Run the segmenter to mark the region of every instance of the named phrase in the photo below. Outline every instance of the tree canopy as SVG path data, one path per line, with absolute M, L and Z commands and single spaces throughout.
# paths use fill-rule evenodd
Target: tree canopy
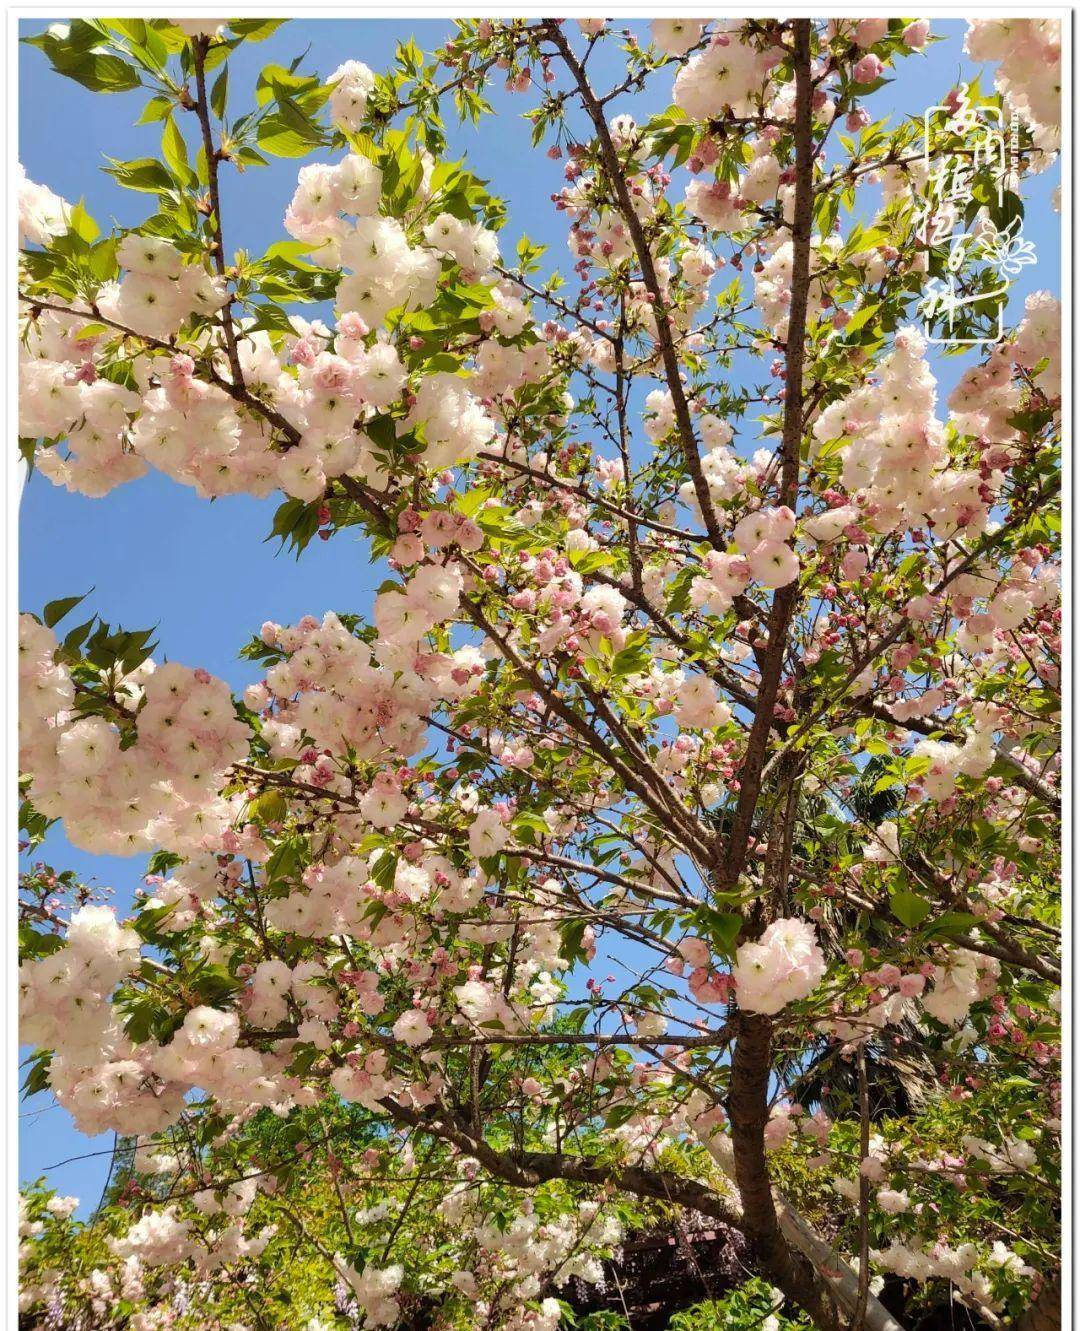
M 162 131 L 159 156 L 107 162 L 116 186 L 146 197 L 146 220 L 122 231 L 25 178 L 19 188 L 20 448 L 29 468 L 90 497 L 158 469 L 206 499 L 282 494 L 270 534 L 300 558 L 312 540 L 361 535 L 385 574 L 370 614 L 319 604 L 297 624 L 237 625 L 237 645 L 263 676 L 240 696 L 195 663 L 156 660 L 152 629 L 106 623 L 74 595 L 20 618 L 22 822 L 31 849 L 57 819 L 77 848 L 146 859 L 146 889 L 126 918 L 67 873 L 37 866 L 22 881 L 20 989 L 30 1091 L 48 1087 L 82 1132 L 117 1137 L 110 1187 L 90 1221 L 42 1181 L 21 1198 L 22 1316 L 28 1328 L 429 1328 L 525 1331 L 645 1324 L 633 1270 L 656 1241 L 701 1279 L 656 1325 L 869 1328 L 1020 1325 L 1057 1280 L 1060 1147 L 1060 303 L 1043 291 L 1007 320 L 1000 280 L 1023 262 L 1024 179 L 1052 167 L 1060 143 L 1060 23 L 1041 19 L 971 21 L 966 49 L 994 66 L 993 88 L 928 89 L 947 114 L 892 123 L 879 92 L 892 80 L 917 80 L 931 26 L 922 19 L 657 20 L 646 43 L 609 20 L 464 20 L 439 52 L 402 42 L 392 69 L 266 65 L 248 106 L 229 89 L 230 55 L 281 26 L 276 20 L 77 19 L 28 38 L 59 76 L 133 104 Z M 565 163 L 566 271 L 527 238 L 504 254 L 499 189 L 446 155 L 447 118 L 495 127 L 486 93 L 496 79 L 520 95 L 537 150 Z M 218 181 L 273 158 L 299 164 L 281 239 L 260 255 L 234 249 Z M 943 294 L 962 376 L 944 401 L 936 391 Z M 1003 112 L 1012 124 L 1008 172 L 969 133 Z M 937 154 L 962 163 L 964 185 L 930 208 Z M 636 123 L 635 95 L 669 89 L 669 109 Z M 624 76 L 597 84 L 597 48 L 617 50 Z

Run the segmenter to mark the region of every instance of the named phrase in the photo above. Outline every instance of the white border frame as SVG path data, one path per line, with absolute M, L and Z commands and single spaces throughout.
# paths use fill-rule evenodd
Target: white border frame
M 3 662 L 5 793 L 10 802 L 1 862 L 7 866 L 2 923 L 3 1062 L 5 1126 L 0 1202 L 4 1304 L 0 1309 L 0 1326 L 17 1326 L 18 1119 L 18 1066 L 16 892 L 18 877 L 17 832 L 17 713 L 18 513 L 23 477 L 18 453 L 8 444 L 4 464 Z M 1063 1051 L 1063 1327 L 1072 1326 L 1073 1293 L 1072 1264 L 1073 1058 L 1072 933 L 1073 797 L 1072 614 L 1073 592 L 1073 472 L 1070 447 L 1063 449 L 1063 626 L 1067 634 L 1061 675 L 1064 703 L 1062 792 L 1067 806 L 1062 837 L 1063 934 L 1062 1025 Z M 1064 376 L 1062 410 L 1066 433 L 1073 422 L 1073 254 L 1072 243 L 1073 133 L 1073 8 L 1033 8 L 987 3 L 980 10 L 985 17 L 1003 13 L 1026 18 L 1055 18 L 1061 21 L 1063 54 L 1061 183 L 1061 252 Z M 236 17 L 335 18 L 438 18 L 504 16 L 507 6 L 487 4 L 320 5 L 309 7 L 243 3 L 227 10 Z M 29 5 L 7 8 L 6 166 L 4 255 L 13 256 L 17 248 L 17 214 L 13 184 L 18 156 L 18 26 L 21 19 L 59 17 L 59 6 Z M 17 381 L 14 332 L 17 319 L 17 276 L 12 258 L 5 263 L 5 372 L 8 441 L 17 439 Z M 181 2 L 170 6 L 69 4 L 63 7 L 64 18 L 101 15 L 215 17 L 223 8 Z M 877 4 L 811 5 L 790 0 L 781 7 L 784 16 L 894 17 L 896 7 Z M 526 3 L 512 6 L 515 16 L 593 17 L 603 5 L 566 4 L 549 7 Z M 670 0 L 653 0 L 648 5 L 626 0 L 616 10 L 618 17 L 645 19 L 662 16 Z M 918 12 L 931 19 L 971 19 L 971 5 L 933 4 Z M 776 16 L 778 7 L 735 5 L 722 11 L 728 17 Z M 718 7 L 678 3 L 678 11 L 686 16 L 715 17 Z

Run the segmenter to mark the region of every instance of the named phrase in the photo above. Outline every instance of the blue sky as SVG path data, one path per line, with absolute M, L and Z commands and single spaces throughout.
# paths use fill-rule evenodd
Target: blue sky
M 47 600 L 93 590 L 85 606 L 127 629 L 158 625 L 159 655 L 204 667 L 240 689 L 258 673 L 235 653 L 266 618 L 290 624 L 306 613 L 367 609 L 382 575 L 371 566 L 363 541 L 345 532 L 326 544 L 315 540 L 299 561 L 264 542 L 278 499 L 227 498 L 210 504 L 155 472 L 98 500 L 69 494 L 34 475 L 23 494 L 20 518 L 20 606 L 38 612 Z M 160 126 L 134 126 L 145 100 L 144 94 L 96 95 L 53 73 L 39 50 L 20 48 L 20 158 L 29 176 L 73 202 L 81 198 L 101 226 L 134 226 L 151 211 L 148 196 L 125 191 L 101 171 L 104 155 L 130 159 L 160 153 Z M 492 97 L 500 118 L 476 128 L 449 126 L 451 157 L 461 156 L 509 202 L 509 218 L 502 247 L 509 258 L 522 231 L 550 246 L 549 259 L 567 270 L 566 225 L 548 199 L 563 184 L 561 165 L 530 146 L 530 127 L 519 118 L 535 99 L 498 92 Z M 451 33 L 452 24 L 439 20 L 334 20 L 291 21 L 265 43 L 242 46 L 231 59 L 230 105 L 243 107 L 260 69 L 268 63 L 286 64 L 307 49 L 303 70 L 327 75 L 346 58 L 360 59 L 378 71 L 391 63 L 396 43 L 411 36 L 424 51 L 434 50 Z M 258 252 L 285 235 L 280 222 L 295 186 L 297 161 L 272 159 L 269 168 L 222 175 L 225 246 Z M 876 116 L 918 114 L 958 80 L 978 72 L 962 55 L 963 21 L 936 20 L 932 30 L 947 40 L 900 64 L 898 81 L 876 94 L 871 109 Z M 112 1138 L 82 1138 L 48 1095 L 25 1104 L 20 1139 L 20 1176 L 29 1181 L 66 1157 L 107 1150 Z M 1032 289 L 1059 287 L 1060 219 L 1049 207 L 1050 190 L 1060 179 L 1056 168 L 1029 184 L 1025 237 L 1035 242 L 1040 262 L 1025 270 L 1013 293 L 1017 303 Z M 36 857 L 113 888 L 122 913 L 140 883 L 144 862 L 79 853 L 55 830 Z M 98 1155 L 49 1171 L 54 1186 L 82 1198 L 84 1216 L 95 1206 L 108 1170 L 108 1155 Z M 670 77 L 661 75 L 626 108 L 641 122 L 670 101 Z M 590 68 L 599 83 L 620 78 L 615 55 L 598 54 Z M 936 366 L 944 394 L 970 361 L 965 355 Z M 22 34 L 40 31 L 50 20 L 23 21 Z

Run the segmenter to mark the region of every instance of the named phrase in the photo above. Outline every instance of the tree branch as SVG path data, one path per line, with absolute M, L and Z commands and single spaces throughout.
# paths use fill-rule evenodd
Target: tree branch
M 226 276 L 226 269 L 218 178 L 220 158 L 214 143 L 210 119 L 211 111 L 206 89 L 205 66 L 207 51 L 212 39 L 208 36 L 201 36 L 192 41 L 197 92 L 196 111 L 201 129 L 204 153 L 206 159 L 211 211 L 211 225 L 214 239 L 213 256 L 216 270 L 224 282 Z M 240 364 L 235 331 L 230 310 L 231 296 L 220 311 L 231 375 L 234 385 L 243 392 L 245 387 Z
M 727 549 L 702 466 L 666 309 L 652 254 L 641 223 L 635 210 L 627 181 L 610 133 L 603 107 L 594 92 L 584 69 L 563 33 L 558 20 L 547 19 L 545 29 L 574 79 L 584 107 L 593 125 L 604 169 L 615 194 L 619 211 L 630 235 L 641 271 L 643 283 L 651 301 L 665 376 L 673 403 L 681 450 L 712 545 L 718 550 Z

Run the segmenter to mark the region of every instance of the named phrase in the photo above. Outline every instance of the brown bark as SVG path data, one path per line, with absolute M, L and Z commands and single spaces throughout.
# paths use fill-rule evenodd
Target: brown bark
M 821 1276 L 810 1263 L 793 1249 L 782 1232 L 773 1195 L 764 1144 L 764 1129 L 768 1119 L 768 1093 L 772 1062 L 772 1021 L 764 1015 L 742 1013 L 738 1019 L 739 1031 L 733 1055 L 727 1110 L 730 1119 L 735 1179 L 742 1207 L 742 1227 L 762 1272 L 807 1312 L 821 1331 L 837 1331 L 840 1325 L 837 1308 Z
M 214 241 L 213 259 L 218 276 L 225 279 L 226 272 L 219 186 L 219 154 L 214 144 L 211 123 L 211 110 L 205 81 L 205 65 L 210 38 L 201 36 L 192 43 L 198 100 L 195 107 L 199 121 L 207 170 L 211 212 L 211 223 Z M 231 297 L 221 309 L 221 320 L 233 384 L 242 391 L 245 387 L 239 360 L 237 341 L 230 310 Z

